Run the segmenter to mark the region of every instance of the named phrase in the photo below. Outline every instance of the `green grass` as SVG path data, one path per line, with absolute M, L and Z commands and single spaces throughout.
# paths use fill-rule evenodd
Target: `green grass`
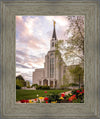
M 68 91 L 69 90 L 26 90 L 16 89 L 16 101 L 18 101 L 23 99 L 27 100 L 25 99 L 30 99 L 37 98 L 37 94 L 40 96 L 38 97 L 45 96 L 46 96 L 54 92 L 55 93 L 57 94 Z M 44 93 L 44 91 L 47 91 L 47 93 Z

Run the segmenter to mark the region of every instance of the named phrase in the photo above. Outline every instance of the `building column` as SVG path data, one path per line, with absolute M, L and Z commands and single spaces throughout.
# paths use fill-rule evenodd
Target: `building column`
M 48 78 L 48 86 L 50 86 L 50 80 Z
M 55 88 L 55 80 L 53 80 L 53 88 Z
M 43 87 L 43 81 L 42 79 L 41 84 Z

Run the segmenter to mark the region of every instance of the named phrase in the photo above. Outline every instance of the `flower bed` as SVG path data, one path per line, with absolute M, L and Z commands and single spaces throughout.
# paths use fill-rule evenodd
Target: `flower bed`
M 66 95 L 66 92 L 60 93 L 62 94 L 57 94 L 53 93 L 48 95 L 48 94 L 47 95 L 46 97 L 39 97 L 38 93 L 37 96 L 37 98 L 28 100 L 21 100 L 17 102 L 22 103 L 84 103 L 84 89 L 82 88 L 77 90 L 72 90 L 71 93 Z M 49 93 L 46 91 L 45 91 L 43 92 L 45 93 Z

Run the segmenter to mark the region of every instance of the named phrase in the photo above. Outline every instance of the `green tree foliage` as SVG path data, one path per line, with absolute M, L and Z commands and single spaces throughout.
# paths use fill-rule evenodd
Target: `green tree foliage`
M 57 50 L 61 51 L 62 53 L 63 51 L 63 56 L 66 60 L 67 61 L 71 61 L 71 59 L 76 60 L 78 59 L 81 63 L 84 63 L 84 17 L 82 16 L 69 16 L 65 18 L 67 19 L 65 20 L 69 21 L 69 25 L 66 31 L 67 40 L 63 41 L 65 40 L 59 40 L 57 44 L 56 43 Z
M 80 78 L 80 82 L 83 83 L 84 72 L 83 68 L 79 65 L 75 65 L 77 66 L 70 66 L 69 70 L 73 77 L 75 83 L 79 82 L 79 78 Z
M 32 84 L 31 88 L 36 87 L 34 88 L 38 87 L 38 84 Z
M 16 76 L 16 85 L 20 87 L 22 87 L 26 86 L 26 83 L 24 79 L 21 75 L 17 75 L 19 76 Z
M 16 85 L 16 89 L 20 89 L 22 88 L 18 85 Z
M 30 88 L 30 82 L 28 81 L 26 81 L 26 84 L 27 88 Z
M 69 72 L 67 72 L 63 75 L 63 79 L 61 79 L 65 82 L 64 83 L 61 87 L 68 87 L 69 83 L 69 78 L 67 73 Z

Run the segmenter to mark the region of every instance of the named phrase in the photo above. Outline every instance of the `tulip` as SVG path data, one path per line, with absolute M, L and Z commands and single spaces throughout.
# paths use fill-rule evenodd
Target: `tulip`
M 82 93 L 84 93 L 84 89 L 83 88 Z
M 78 93 L 80 93 L 80 90 L 75 91 Z
M 72 93 L 69 94 L 72 95 Z
M 19 101 L 22 103 L 23 103 L 27 102 L 24 100 Z
M 53 103 L 57 103 L 54 101 L 50 102 Z
M 33 101 L 31 100 L 29 100 L 29 103 L 33 103 Z
M 45 97 L 44 100 L 47 101 L 48 99 L 48 97 Z
M 76 97 L 76 95 L 74 95 L 71 97 Z
M 83 92 L 80 92 L 81 96 Z
M 65 100 L 63 99 L 65 98 L 61 97 L 58 99 Z
M 72 96 L 67 100 L 71 102 L 72 101 L 75 99 L 76 99 L 76 95 L 74 95 Z
M 33 100 L 37 101 L 37 98 L 36 98 Z
M 40 100 L 45 98 L 43 97 L 39 97 Z
M 26 103 L 29 103 L 29 100 L 26 100 Z
M 62 93 L 61 96 L 62 97 L 64 97 L 66 95 Z

